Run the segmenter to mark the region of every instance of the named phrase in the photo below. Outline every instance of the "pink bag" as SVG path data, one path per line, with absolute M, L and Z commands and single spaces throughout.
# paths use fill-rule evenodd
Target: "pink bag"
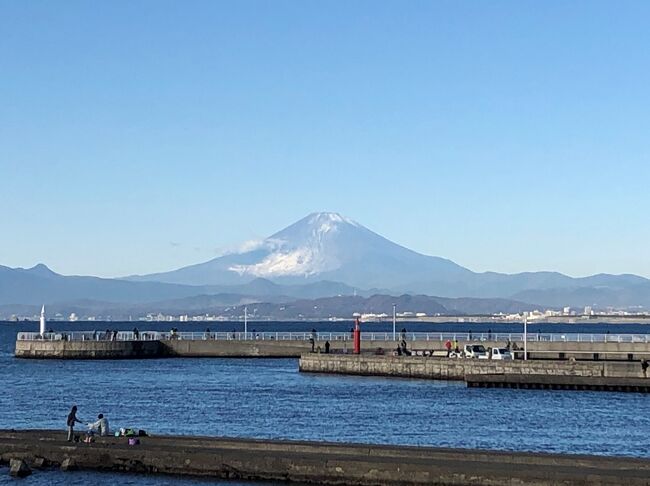
M 128 439 L 128 445 L 132 446 L 139 445 L 140 443 L 139 439 L 134 437 Z

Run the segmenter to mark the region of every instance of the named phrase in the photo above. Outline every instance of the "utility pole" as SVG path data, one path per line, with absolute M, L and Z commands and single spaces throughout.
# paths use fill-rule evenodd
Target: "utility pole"
M 394 303 L 392 304 L 393 312 L 393 317 L 392 321 L 393 325 L 393 341 L 397 340 L 396 339 L 396 304 Z

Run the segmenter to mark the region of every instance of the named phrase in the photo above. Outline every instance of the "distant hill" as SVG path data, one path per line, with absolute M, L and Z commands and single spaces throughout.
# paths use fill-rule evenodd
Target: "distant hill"
M 392 304 L 396 304 L 400 312 L 424 313 L 429 316 L 439 315 L 488 315 L 506 310 L 510 312 L 532 311 L 539 306 L 520 302 L 497 299 L 453 299 L 420 295 L 403 295 L 399 296 L 381 295 L 373 295 L 369 297 L 355 296 L 333 297 L 317 299 L 301 300 L 280 304 L 262 303 L 248 306 L 248 310 L 251 315 L 260 318 L 295 319 L 312 319 L 334 317 L 350 317 L 355 313 L 382 314 L 392 315 Z M 231 310 L 233 316 L 239 316 L 243 311 L 241 306 Z
M 82 276 L 64 276 L 53 272 L 42 263 L 30 269 L 14 268 L 0 266 L 0 304 L 47 304 L 55 302 L 83 299 L 89 299 L 122 302 L 142 302 L 196 295 L 205 291 L 196 287 L 156 282 L 130 282 L 121 280 Z
M 74 312 L 79 316 L 92 315 L 106 318 L 127 320 L 131 317 L 135 318 L 149 314 L 155 315 L 159 313 L 178 316 L 183 314 L 198 315 L 221 315 L 231 319 L 241 319 L 246 305 L 251 318 L 278 320 L 326 319 L 332 317 L 352 319 L 354 313 L 392 314 L 392 304 L 397 305 L 400 312 L 425 313 L 430 316 L 437 315 L 482 315 L 500 312 L 518 312 L 536 309 L 535 305 L 501 299 L 455 299 L 416 295 L 392 296 L 388 295 L 356 296 L 342 296 L 297 300 L 282 296 L 271 297 L 267 300 L 261 300 L 257 297 L 235 294 L 219 294 L 215 295 L 205 295 L 148 303 L 115 303 L 86 300 L 58 303 L 47 307 L 48 315 L 60 314 L 66 317 Z M 19 312 L 25 315 L 37 315 L 40 309 L 38 305 L 26 306 L 5 305 L 0 307 L 0 318 Z
M 272 302 L 278 299 L 268 299 L 274 296 L 282 296 L 286 299 L 307 298 L 322 296 L 353 294 L 355 290 L 343 284 L 325 281 L 299 285 L 281 285 L 260 278 L 235 286 L 195 286 L 154 282 L 139 282 L 83 276 L 64 276 L 51 271 L 46 265 L 41 264 L 28 269 L 0 266 L 0 304 L 14 304 L 37 305 L 86 300 L 121 303 L 146 303 L 202 295 L 228 294 L 235 295 L 256 296 Z

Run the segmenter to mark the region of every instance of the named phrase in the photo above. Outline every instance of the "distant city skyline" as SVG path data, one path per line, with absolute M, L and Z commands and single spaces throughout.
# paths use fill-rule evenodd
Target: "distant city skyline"
M 264 238 L 314 211 L 340 212 L 394 242 L 424 254 L 445 257 L 474 271 L 518 272 L 548 270 L 576 276 L 629 273 L 650 277 L 649 226 L 650 190 L 649 98 L 650 66 L 646 63 L 650 6 L 647 2 L 372 2 L 137 2 L 3 3 L 0 7 L 0 60 L 7 75 L 0 77 L 0 265 L 29 267 L 41 262 L 58 272 L 112 277 L 165 271 L 208 260 L 251 240 Z

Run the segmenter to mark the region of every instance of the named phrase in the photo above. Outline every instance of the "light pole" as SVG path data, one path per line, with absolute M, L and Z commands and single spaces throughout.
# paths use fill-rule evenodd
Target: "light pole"
M 524 360 L 527 360 L 527 314 L 524 314 Z
M 394 303 L 392 304 L 393 312 L 393 316 L 392 320 L 393 326 L 393 339 L 395 342 L 396 338 L 396 304 Z
M 244 339 L 247 339 L 247 308 L 245 305 L 244 312 L 244 335 L 245 333 Z

